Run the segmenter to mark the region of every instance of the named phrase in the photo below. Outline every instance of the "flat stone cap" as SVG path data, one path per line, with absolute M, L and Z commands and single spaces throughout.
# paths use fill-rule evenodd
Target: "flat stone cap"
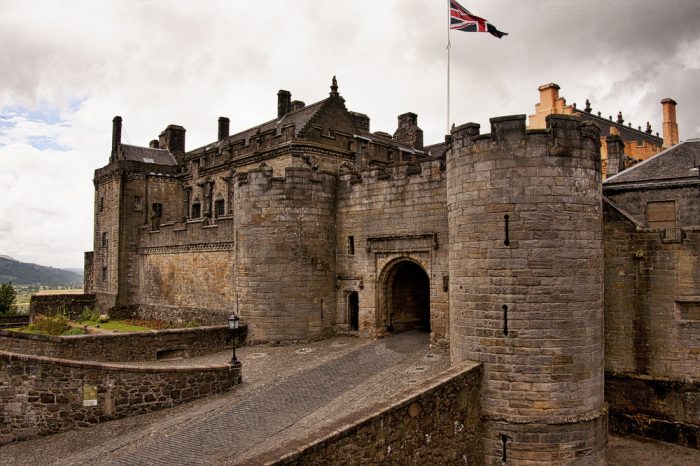
M 669 103 L 673 105 L 677 105 L 677 102 L 674 100 L 670 98 L 665 98 L 660 102 L 663 104 Z
M 540 85 L 542 86 L 538 87 L 538 91 L 542 91 L 551 88 L 555 88 L 553 89 L 559 90 L 560 88 L 560 86 L 555 83 L 547 83 L 549 84 Z

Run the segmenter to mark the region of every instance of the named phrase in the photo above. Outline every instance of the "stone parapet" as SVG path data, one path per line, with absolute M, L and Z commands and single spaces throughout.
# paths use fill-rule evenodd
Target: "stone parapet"
M 171 358 L 189 358 L 223 350 L 231 347 L 231 332 L 226 325 L 183 329 L 173 329 L 136 333 L 75 335 L 71 336 L 56 336 L 34 335 L 0 329 L 0 350 L 26 354 L 82 361 L 116 362 L 125 361 L 152 361 Z M 237 334 L 237 345 L 245 343 L 246 327 L 241 327 Z
M 0 351 L 0 362 L 3 368 L 0 379 L 0 445 L 15 441 L 64 431 L 173 406 L 202 397 L 227 391 L 241 382 L 241 367 L 228 365 L 197 367 L 178 367 L 136 366 L 76 361 Z
M 388 401 L 380 404 L 369 404 L 365 409 L 344 418 L 311 436 L 304 444 L 295 444 L 292 451 L 286 446 L 252 459 L 251 464 L 289 465 L 332 464 L 360 465 L 375 464 L 482 464 L 482 451 L 479 388 L 481 376 L 480 366 L 470 363 L 464 363 L 448 370 L 412 390 L 398 394 Z

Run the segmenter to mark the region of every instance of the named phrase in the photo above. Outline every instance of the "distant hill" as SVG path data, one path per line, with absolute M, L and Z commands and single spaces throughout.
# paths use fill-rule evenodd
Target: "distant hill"
M 4 283 L 11 282 L 17 285 L 66 285 L 83 282 L 83 275 L 72 271 L 50 267 L 29 263 L 20 262 L 7 256 L 0 255 L 0 283 Z

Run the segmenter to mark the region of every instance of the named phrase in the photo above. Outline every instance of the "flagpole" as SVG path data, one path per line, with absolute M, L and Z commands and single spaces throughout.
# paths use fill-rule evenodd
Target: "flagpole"
M 450 51 L 451 47 L 450 38 L 450 25 L 451 21 L 450 16 L 450 0 L 447 0 L 447 48 L 447 94 L 446 117 L 446 134 L 449 135 L 450 133 Z

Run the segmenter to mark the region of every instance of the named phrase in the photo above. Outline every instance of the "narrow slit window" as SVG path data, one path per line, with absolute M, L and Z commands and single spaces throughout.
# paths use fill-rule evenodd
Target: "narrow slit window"
M 354 255 L 355 253 L 355 247 L 354 240 L 354 236 L 348 236 L 347 242 L 347 246 L 348 254 Z
M 101 246 L 102 248 L 106 248 L 108 245 L 108 236 L 107 232 L 102 232 L 101 237 Z

